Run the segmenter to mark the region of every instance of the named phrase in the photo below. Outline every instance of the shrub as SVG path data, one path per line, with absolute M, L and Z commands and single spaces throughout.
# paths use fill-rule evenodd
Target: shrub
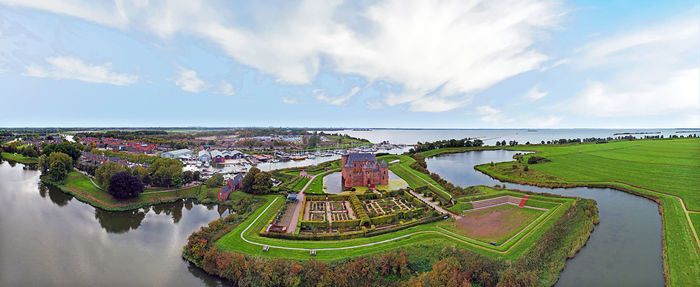
M 124 172 L 119 172 L 113 175 L 110 181 L 109 188 L 108 187 L 109 194 L 118 199 L 124 199 L 137 197 L 144 189 L 144 185 L 139 177 L 131 175 L 129 172 L 123 171 Z
M 206 186 L 212 188 L 217 187 L 221 187 L 223 184 L 224 178 L 223 180 L 223 175 L 220 174 L 220 173 L 216 173 L 210 177 L 206 182 Z
M 534 155 L 530 157 L 529 157 L 527 161 L 528 164 L 534 164 L 546 162 L 547 162 L 551 161 L 543 157 L 539 156 L 534 156 Z

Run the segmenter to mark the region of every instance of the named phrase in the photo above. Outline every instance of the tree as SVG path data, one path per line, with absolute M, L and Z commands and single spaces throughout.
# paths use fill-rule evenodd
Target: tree
M 171 179 L 171 185 L 178 188 L 182 186 L 183 184 L 183 178 L 181 173 L 179 174 L 174 174 Z
M 60 152 L 64 153 L 68 155 L 72 158 L 72 161 L 77 163 L 82 153 L 81 148 L 83 146 L 77 143 L 62 142 L 60 143 L 50 144 L 43 147 L 43 154 L 50 156 L 54 152 Z
M 247 174 L 243 177 L 241 185 L 241 190 L 244 192 L 249 193 L 253 193 L 253 186 L 255 182 L 255 175 L 261 171 L 256 167 L 251 167 Z
M 222 175 L 219 173 L 215 173 L 213 176 L 206 180 L 206 186 L 212 188 L 217 187 L 221 187 L 223 184 L 223 175 Z
M 181 161 L 177 159 L 159 158 L 153 162 L 150 166 L 148 170 L 154 185 L 163 186 L 173 186 L 176 180 L 178 179 L 172 180 L 178 176 L 181 184 L 182 168 L 183 165 Z
M 49 166 L 48 161 L 48 157 L 45 155 L 41 155 L 39 158 L 39 160 L 38 165 L 42 173 L 47 173 L 48 171 Z
M 72 169 L 72 159 L 67 154 L 60 152 L 53 152 L 48 158 L 48 174 L 51 179 L 55 181 L 59 181 L 63 180 Z
M 126 169 L 121 165 L 115 162 L 108 162 L 98 167 L 95 172 L 95 176 L 98 182 L 104 189 L 108 189 L 111 180 L 114 174 L 126 171 Z
M 193 181 L 193 172 L 191 171 L 184 171 L 182 177 L 185 184 L 190 183 Z
M 109 194 L 118 199 L 124 199 L 138 197 L 139 194 L 143 192 L 144 188 L 144 184 L 138 176 L 131 175 L 129 172 L 123 171 L 114 174 L 109 182 L 109 186 L 108 190 Z
M 193 174 L 193 181 L 199 181 L 200 179 L 200 171 L 195 171 Z
M 140 177 L 145 186 L 151 184 L 151 179 L 150 175 L 148 171 L 145 167 L 139 166 L 140 167 L 136 167 L 133 171 L 133 174 Z
M 271 175 L 267 172 L 260 172 L 254 175 L 254 183 L 252 189 L 253 194 L 266 194 L 270 193 L 270 187 L 272 186 Z

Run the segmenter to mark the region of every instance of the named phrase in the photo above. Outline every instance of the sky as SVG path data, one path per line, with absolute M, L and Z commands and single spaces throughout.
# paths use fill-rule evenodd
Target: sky
M 635 1 L 456 0 L 434 1 L 400 0 L 373 1 L 355 0 L 250 1 L 0 0 L 0 127 L 142 127 L 203 126 L 429 128 L 700 128 L 700 7 L 696 1 Z

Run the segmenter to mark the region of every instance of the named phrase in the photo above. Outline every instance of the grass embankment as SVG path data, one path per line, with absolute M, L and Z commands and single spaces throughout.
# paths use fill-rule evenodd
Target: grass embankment
M 389 169 L 397 175 L 406 181 L 411 188 L 415 189 L 423 186 L 427 186 L 432 191 L 447 199 L 451 199 L 453 196 L 428 175 L 415 170 L 409 166 L 416 160 L 406 155 L 387 155 L 378 157 L 379 161 L 384 160 L 388 163 L 397 160 L 401 161 L 398 163 L 389 165 Z
M 333 169 L 319 174 L 315 176 L 309 185 L 310 186 L 306 189 L 305 193 L 312 194 L 324 194 L 325 192 L 323 188 L 323 177 L 324 177 L 329 174 L 340 171 L 340 169 Z
M 545 158 L 551 162 L 529 165 L 528 171 L 524 171 L 525 163 L 532 154 L 524 155 L 522 162 L 506 162 L 493 165 L 488 164 L 476 166 L 477 169 L 499 180 L 532 185 L 552 187 L 569 187 L 582 186 L 612 188 L 653 199 L 659 203 L 663 222 L 663 241 L 664 271 L 668 286 L 700 286 L 700 249 L 697 235 L 700 205 L 700 138 L 683 139 L 619 141 L 601 144 L 542 145 L 507 147 L 506 149 L 536 151 L 536 155 Z
M 1 157 L 4 159 L 13 161 L 24 164 L 36 164 L 40 161 L 38 157 L 29 157 L 18 154 L 14 154 L 5 152 L 1 152 Z
M 168 203 L 187 198 L 205 198 L 200 196 L 200 192 L 207 194 L 206 198 L 212 195 L 215 199 L 218 188 L 210 189 L 200 185 L 187 188 L 160 192 L 147 190 L 137 198 L 125 200 L 116 200 L 106 191 L 100 189 L 95 186 L 86 175 L 73 171 L 66 178 L 63 182 L 54 182 L 44 177 L 41 178 L 42 182 L 48 183 L 60 188 L 63 192 L 71 194 L 81 201 L 85 202 L 95 207 L 106 210 L 117 211 L 129 210 L 162 203 Z

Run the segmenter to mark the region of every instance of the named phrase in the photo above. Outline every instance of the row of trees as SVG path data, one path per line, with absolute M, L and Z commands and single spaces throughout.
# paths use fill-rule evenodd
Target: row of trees
M 74 164 L 78 162 L 81 154 L 82 145 L 75 143 L 62 142 L 53 144 L 45 145 L 42 154 L 39 158 L 39 169 L 53 181 L 62 181 L 73 169 Z
M 0 152 L 15 153 L 20 154 L 24 156 L 31 157 L 37 157 L 41 154 L 40 153 L 37 146 L 31 145 L 19 146 L 19 142 L 14 142 L 4 145 L 0 145 Z
M 483 141 L 479 139 L 473 139 L 465 138 L 463 139 L 457 139 L 443 140 L 432 142 L 426 142 L 424 143 L 418 142 L 416 146 L 408 151 L 410 153 L 416 153 L 436 149 L 440 148 L 461 147 L 478 147 L 483 145 Z
M 119 164 L 115 162 L 108 162 L 98 167 L 95 171 L 95 177 L 100 185 L 104 188 L 109 188 L 110 182 L 113 176 L 120 172 L 126 172 L 139 177 L 143 184 L 148 185 L 152 185 L 162 187 L 179 187 L 185 184 L 199 179 L 199 172 L 192 172 L 190 171 L 182 172 L 183 163 L 177 159 L 159 158 L 147 168 L 139 166 L 133 169 Z

